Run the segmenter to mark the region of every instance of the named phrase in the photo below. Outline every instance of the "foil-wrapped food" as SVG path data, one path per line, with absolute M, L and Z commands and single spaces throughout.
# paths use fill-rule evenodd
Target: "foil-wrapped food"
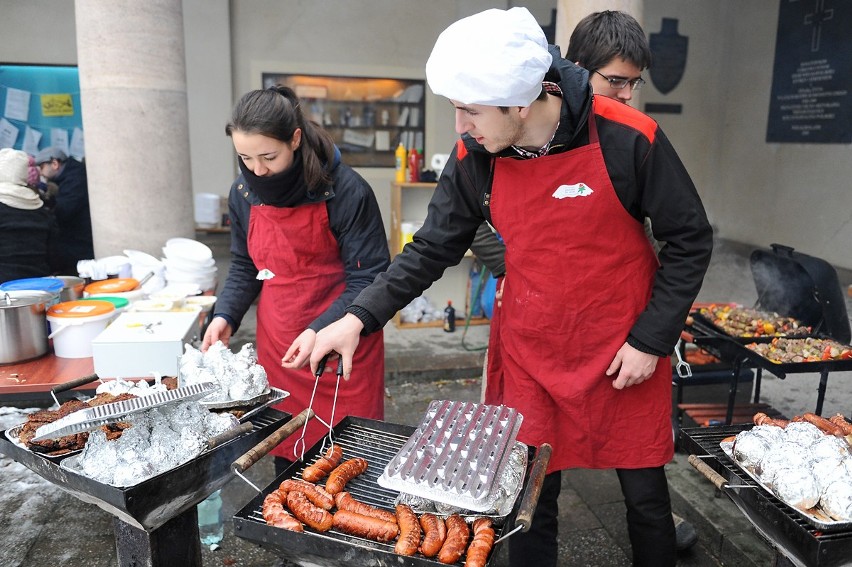
M 181 385 L 186 386 L 206 382 L 216 382 L 220 387 L 201 401 L 205 403 L 218 402 L 236 402 L 250 400 L 269 391 L 269 385 L 266 372 L 262 365 L 257 364 L 256 352 L 252 344 L 245 344 L 238 353 L 234 353 L 219 340 L 204 353 L 187 344 L 180 360 L 180 371 Z
M 455 514 L 468 518 L 491 516 L 496 518 L 505 516 L 510 512 L 521 489 L 526 469 L 528 447 L 522 443 L 516 442 L 507 460 L 501 476 L 497 481 L 496 495 L 493 499 L 493 503 L 487 510 L 479 512 L 466 509 L 455 505 L 451 501 L 453 495 L 448 495 L 448 501 L 434 500 L 407 493 L 400 493 L 395 503 L 409 505 L 417 514 L 428 513 L 433 513 L 443 516 Z
M 734 438 L 730 453 L 736 462 L 750 473 L 784 502 L 804 512 L 817 508 L 836 521 L 852 521 L 852 449 L 845 438 L 827 434 L 823 429 L 806 420 L 798 419 L 778 425 L 767 424 L 755 418 L 762 423 L 749 430 L 741 432 Z

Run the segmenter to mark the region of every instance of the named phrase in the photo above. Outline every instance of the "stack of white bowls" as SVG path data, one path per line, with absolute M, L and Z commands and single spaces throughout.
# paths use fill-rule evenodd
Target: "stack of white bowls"
M 217 268 L 210 248 L 201 242 L 186 238 L 170 238 L 162 249 L 164 257 L 162 261 L 165 266 L 165 278 L 169 284 L 177 283 L 184 284 L 196 284 L 202 292 L 215 290 L 217 279 Z

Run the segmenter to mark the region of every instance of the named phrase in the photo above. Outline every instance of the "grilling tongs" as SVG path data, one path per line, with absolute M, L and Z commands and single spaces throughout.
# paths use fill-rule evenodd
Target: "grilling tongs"
M 322 358 L 315 373 L 315 381 L 309 404 L 308 409 L 318 421 L 327 426 L 329 431 L 326 437 L 332 446 L 334 445 L 334 439 L 333 428 L 337 397 L 339 389 L 339 385 L 343 372 L 343 359 L 339 356 L 336 372 L 336 380 L 334 396 L 332 402 L 332 409 L 329 422 L 326 422 L 314 413 L 312 407 L 319 381 L 325 369 L 326 364 L 332 353 L 330 352 Z M 306 419 L 304 424 L 300 438 L 294 444 L 294 455 L 298 460 L 303 461 L 306 448 L 304 439 L 308 423 Z M 325 438 L 320 450 L 325 451 Z

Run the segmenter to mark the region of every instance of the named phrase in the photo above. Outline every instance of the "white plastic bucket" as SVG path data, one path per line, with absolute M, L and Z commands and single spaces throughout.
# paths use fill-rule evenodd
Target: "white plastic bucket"
M 60 303 L 54 306 L 48 311 L 47 318 L 50 324 L 51 332 L 48 338 L 53 339 L 54 354 L 60 358 L 86 358 L 93 357 L 92 340 L 103 331 L 111 320 L 114 313 L 114 307 L 111 303 L 103 301 L 73 301 Z

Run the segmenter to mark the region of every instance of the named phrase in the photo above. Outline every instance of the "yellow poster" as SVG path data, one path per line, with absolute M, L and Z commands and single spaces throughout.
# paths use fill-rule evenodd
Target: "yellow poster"
M 46 117 L 73 116 L 74 112 L 72 97 L 70 93 L 66 94 L 45 94 L 41 95 L 42 114 Z

